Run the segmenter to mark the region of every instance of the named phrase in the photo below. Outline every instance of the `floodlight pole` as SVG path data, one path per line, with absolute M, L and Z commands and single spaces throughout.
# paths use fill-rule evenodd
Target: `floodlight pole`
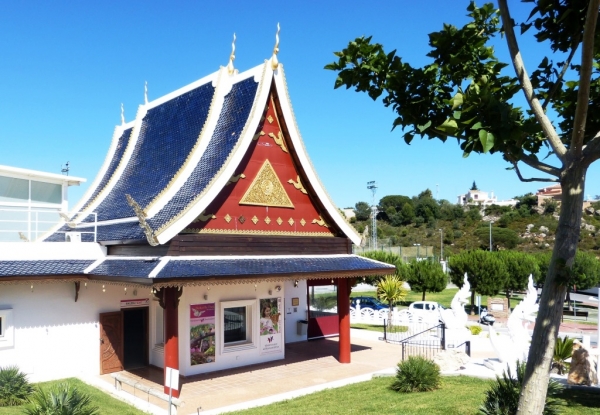
M 492 224 L 495 222 L 491 221 L 490 220 L 489 227 L 489 237 L 490 253 L 492 250 Z
M 371 249 L 377 250 L 377 223 L 376 218 L 378 211 L 377 207 L 375 203 L 375 197 L 377 186 L 375 181 L 369 181 L 367 184 L 367 189 L 371 190 L 372 192 L 371 218 Z
M 439 229 L 440 233 L 440 262 L 444 261 L 443 260 L 443 229 Z

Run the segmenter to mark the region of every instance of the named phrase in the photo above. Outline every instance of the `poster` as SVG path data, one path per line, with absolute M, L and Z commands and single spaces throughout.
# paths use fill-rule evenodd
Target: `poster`
M 269 298 L 265 299 L 260 299 L 260 354 L 278 353 L 282 352 L 283 342 L 282 329 L 281 306 L 282 302 L 281 298 Z
M 202 364 L 215 362 L 215 303 L 210 303 L 206 304 L 198 304 L 190 306 L 190 360 L 192 366 Z

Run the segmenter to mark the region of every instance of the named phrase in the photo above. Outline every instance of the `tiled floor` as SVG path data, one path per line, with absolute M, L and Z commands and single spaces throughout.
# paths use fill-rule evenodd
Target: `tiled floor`
M 204 410 L 209 410 L 327 383 L 392 368 L 399 362 L 400 350 L 398 346 L 375 340 L 354 337 L 352 341 L 351 356 L 352 364 L 340 364 L 337 359 L 339 346 L 336 338 L 296 343 L 286 345 L 285 359 L 281 360 L 184 378 L 180 380 L 181 390 L 180 399 L 186 403 L 180 414 L 195 414 L 200 406 Z M 162 391 L 162 370 L 154 368 L 144 368 L 125 372 L 126 376 L 136 379 L 143 384 Z M 123 389 L 166 409 L 167 405 L 157 399 L 139 391 L 135 392 L 131 387 L 124 385 Z M 109 375 L 103 375 L 103 379 L 109 382 L 113 382 Z

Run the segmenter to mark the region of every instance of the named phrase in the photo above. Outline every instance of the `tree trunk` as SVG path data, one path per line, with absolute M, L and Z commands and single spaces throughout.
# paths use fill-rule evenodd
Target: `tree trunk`
M 511 297 L 511 293 L 510 290 L 507 290 L 506 293 L 508 309 L 509 314 L 510 314 L 511 308 L 510 301 Z
M 426 292 L 424 289 L 422 296 L 422 301 L 425 301 L 426 293 Z
M 471 292 L 471 302 L 470 311 L 470 315 L 474 315 L 475 313 L 475 309 L 474 305 L 475 301 L 475 289 L 472 289 Z
M 527 362 L 524 381 L 520 396 L 517 414 L 537 415 L 542 414 L 544 409 L 551 364 L 554 350 L 562 315 L 563 304 L 567 287 L 569 283 L 568 278 L 569 270 L 572 266 L 575 257 L 580 231 L 584 193 L 585 175 L 588 168 L 581 163 L 571 162 L 565 170 L 561 179 L 562 192 L 561 203 L 561 210 L 552 257 L 541 295 L 539 312 L 537 316 Z

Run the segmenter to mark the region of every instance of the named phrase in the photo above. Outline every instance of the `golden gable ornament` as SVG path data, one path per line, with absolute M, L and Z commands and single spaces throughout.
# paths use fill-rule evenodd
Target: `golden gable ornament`
M 266 159 L 262 166 L 246 192 L 239 202 L 240 205 L 252 205 L 278 207 L 294 208 L 294 207 L 282 184 L 268 159 Z

